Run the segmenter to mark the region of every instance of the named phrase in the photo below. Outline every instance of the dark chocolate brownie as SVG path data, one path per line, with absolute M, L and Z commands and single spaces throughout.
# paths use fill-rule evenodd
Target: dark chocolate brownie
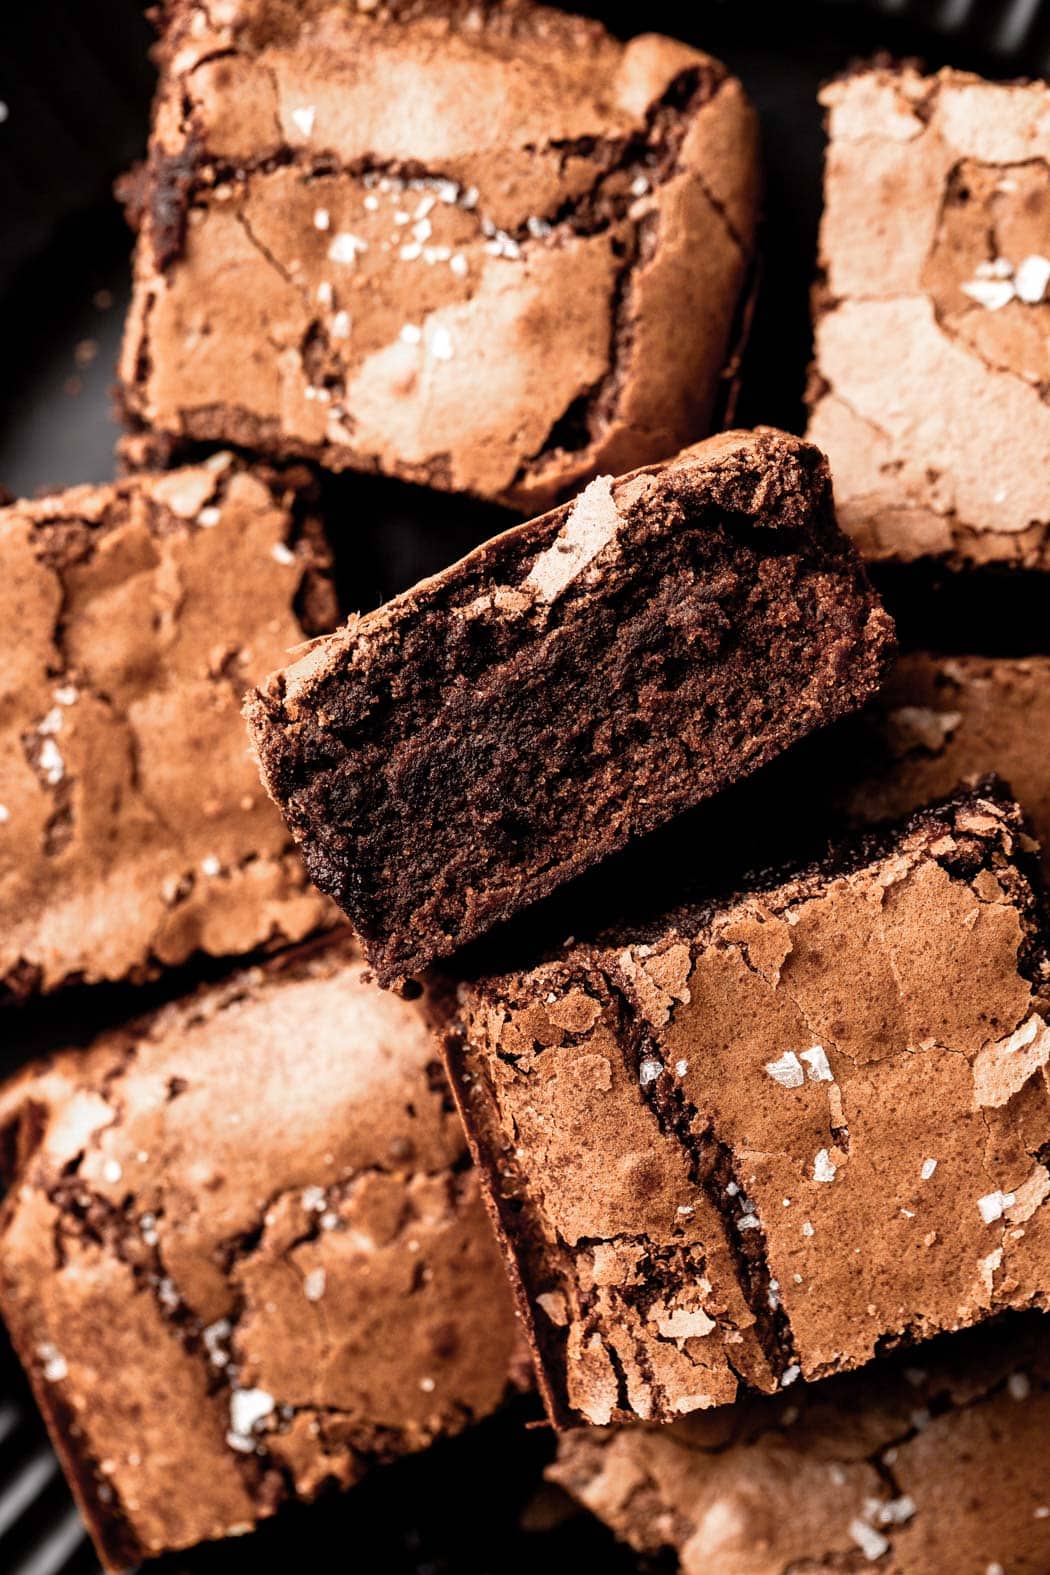
M 330 468 L 373 471 L 542 510 L 595 476 L 664 457 L 713 429 L 752 258 L 759 196 L 757 121 L 738 81 L 705 53 L 651 32 L 621 43 L 598 23 L 524 0 L 224 0 L 221 5 L 174 0 L 162 9 L 161 72 L 148 164 L 128 190 L 140 238 L 121 371 L 128 420 L 166 445 L 214 440 L 311 458 Z
M 991 781 L 917 814 L 894 831 L 850 845 L 799 874 L 760 876 L 739 896 L 672 913 L 657 925 L 565 946 L 546 963 L 465 985 L 448 1044 L 453 1084 L 483 1172 L 536 1351 L 545 1401 L 556 1424 L 660 1421 L 734 1400 L 740 1385 L 766 1391 L 860 1365 L 889 1346 L 978 1322 L 1003 1309 L 1050 1306 L 1050 1109 L 1046 934 L 1036 846 L 1016 805 Z
M 313 1499 L 325 1486 L 353 1484 L 370 1465 L 423 1447 L 496 1408 L 518 1363 L 516 1319 L 459 1124 L 436 1057 L 424 1001 L 406 1002 L 371 985 L 356 949 L 343 939 L 288 954 L 30 1068 L 0 1093 L 0 1151 L 9 1188 L 0 1217 L 0 1307 L 103 1562 L 111 1570 L 203 1540 L 246 1532 L 290 1499 Z
M 834 518 L 827 466 L 818 451 L 794 438 L 765 429 L 713 438 L 669 462 L 618 479 L 598 478 L 574 503 L 500 535 L 448 569 L 322 642 L 248 698 L 246 709 L 265 783 L 287 818 L 315 881 L 345 908 L 384 984 L 449 953 L 629 842 L 761 765 L 813 729 L 853 709 L 877 688 L 892 645 L 892 627 Z
M 0 669 L 0 997 L 54 989 L 64 983 L 138 978 L 199 953 L 238 955 L 272 942 L 297 941 L 338 915 L 311 887 L 284 827 L 261 790 L 243 744 L 239 715 L 241 696 L 295 645 L 338 621 L 328 548 L 293 484 L 309 478 L 251 468 L 222 452 L 191 468 L 69 490 L 0 508 Z
M 1050 1325 L 1037 1314 L 931 1341 L 920 1353 L 902 1353 L 858 1372 L 685 1419 L 665 1428 L 579 1429 L 560 1439 L 558 1460 L 548 1473 L 641 1554 L 665 1556 L 657 1567 L 691 1575 L 947 1575 L 1041 1575 L 1050 1568 L 1050 1490 L 1047 1467 L 1050 1438 Z

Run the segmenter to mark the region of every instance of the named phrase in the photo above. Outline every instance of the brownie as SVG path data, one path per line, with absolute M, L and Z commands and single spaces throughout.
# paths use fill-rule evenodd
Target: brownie
M 291 1499 L 312 1499 L 324 1486 L 354 1484 L 371 1464 L 423 1448 L 498 1406 L 514 1361 L 515 1319 L 456 1113 L 442 1077 L 423 1003 L 402 1000 L 371 985 L 352 946 L 343 939 L 289 953 L 31 1068 L 0 1093 L 0 1141 L 9 1188 L 0 1219 L 0 1308 L 106 1568 L 249 1529 Z
M 1050 89 L 1045 82 L 994 84 L 955 70 L 924 77 L 916 69 L 879 66 L 834 80 L 822 93 L 829 130 L 821 242 L 822 281 L 815 295 L 815 359 L 809 435 L 830 457 L 843 524 L 869 558 L 902 561 L 933 558 L 957 566 L 996 562 L 1050 568 L 1050 395 Z
M 921 651 L 901 654 L 884 687 L 842 735 L 850 772 L 835 796 L 856 823 L 890 820 L 947 791 L 960 780 L 996 770 L 1009 784 L 1023 804 L 1043 849 L 1044 876 L 1050 871 L 1050 658 L 1039 656 L 1017 659 L 938 655 Z
M 892 627 L 834 518 L 826 463 L 814 448 L 767 429 L 713 438 L 671 461 L 620 479 L 598 478 L 572 503 L 496 537 L 454 566 L 337 632 L 249 697 L 246 711 L 265 782 L 300 843 L 311 875 L 348 913 L 381 980 L 388 983 L 452 951 L 645 832 L 761 765 L 812 729 L 855 708 L 876 688 L 892 643 Z
M 486 1184 L 535 1349 L 545 1403 L 556 1425 L 661 1420 L 734 1400 L 741 1387 L 767 1391 L 859 1366 L 886 1348 L 980 1321 L 1003 1309 L 1045 1305 L 1050 1295 L 1050 1178 L 1046 940 L 1038 864 L 1019 808 L 992 781 L 925 810 L 882 837 L 863 839 L 798 874 L 760 876 L 739 896 L 671 913 L 663 922 L 591 943 L 569 940 L 545 962 L 465 984 L 447 1042 L 453 1084 Z
M 642 1554 L 672 1553 L 667 1567 L 688 1575 L 787 1575 L 791 1572 L 878 1571 L 880 1575 L 1038 1575 L 1050 1568 L 1050 1494 L 1046 1469 L 1050 1422 L 1050 1331 L 1039 1317 L 936 1341 L 916 1356 L 890 1358 L 869 1369 L 658 1428 L 579 1430 L 563 1437 L 550 1475 Z
M 714 428 L 751 268 L 758 199 L 757 122 L 738 81 L 705 53 L 649 33 L 622 44 L 596 23 L 522 0 L 397 0 L 356 5 L 328 0 L 228 0 L 220 6 L 173 0 L 163 8 L 159 84 L 148 163 L 126 190 L 139 235 L 133 302 L 120 365 L 127 421 L 166 446 L 213 440 L 468 492 L 536 513 L 596 475 L 665 457 Z
M 0 509 L 0 543 L 5 569 L 0 771 L 0 996 L 51 989 L 67 980 L 113 980 L 181 962 L 196 951 L 234 955 L 277 939 L 297 940 L 328 919 L 328 907 L 310 887 L 284 828 L 258 786 L 238 715 L 242 692 L 305 636 L 336 622 L 327 549 L 281 478 L 252 473 L 225 453 L 196 468 L 70 491 Z

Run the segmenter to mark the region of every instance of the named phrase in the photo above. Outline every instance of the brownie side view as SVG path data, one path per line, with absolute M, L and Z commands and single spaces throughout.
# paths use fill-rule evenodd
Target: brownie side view
M 534 514 L 602 471 L 618 472 L 671 454 L 716 427 L 752 261 L 759 193 L 757 121 L 738 81 L 706 54 L 650 33 L 621 44 L 599 24 L 522 0 L 396 0 L 360 6 L 337 0 L 229 0 L 220 8 L 180 0 L 161 9 L 160 79 L 147 166 L 127 184 L 128 208 L 139 231 L 133 300 L 120 367 L 128 423 L 165 447 L 215 441 L 475 494 Z
M 892 627 L 835 520 L 826 463 L 815 449 L 772 430 L 713 438 L 662 466 L 592 483 L 576 502 L 495 538 L 446 571 L 336 633 L 247 699 L 246 712 L 265 783 L 290 825 L 313 879 L 348 912 L 382 981 L 389 983 L 471 940 L 625 844 L 763 764 L 803 735 L 857 707 L 877 687 L 892 644 Z
M 1050 751 L 1050 658 L 1041 656 L 1009 659 L 969 655 L 943 656 L 921 651 L 901 654 L 879 693 L 849 726 L 849 741 L 843 745 L 850 763 L 848 777 L 840 770 L 835 799 L 857 825 L 891 819 L 947 792 L 961 779 L 998 771 L 1024 806 L 1042 848 L 1044 879 L 1050 869 L 1050 778 L 1046 769 Z
M 1038 863 L 1019 808 L 989 782 L 794 876 L 761 876 L 744 894 L 593 945 L 576 941 L 536 968 L 462 986 L 459 1024 L 447 1038 L 452 1081 L 486 1184 L 535 1349 L 546 1406 L 556 1425 L 661 1420 L 734 1400 L 740 1386 L 769 1390 L 859 1366 L 887 1348 L 981 1321 L 1002 1310 L 1050 1304 L 1050 1180 L 1046 939 Z
M 248 1530 L 289 1499 L 311 1499 L 327 1485 L 351 1485 L 371 1464 L 419 1449 L 495 1409 L 507 1388 L 518 1338 L 506 1283 L 423 1010 L 367 983 L 358 954 L 341 941 L 283 956 L 28 1070 L 0 1094 L 1 1148 L 10 1189 L 0 1215 L 0 1308 L 106 1568 Z
M 829 132 L 821 240 L 822 281 L 814 297 L 815 359 L 808 435 L 830 456 L 842 523 L 867 558 L 905 562 L 931 558 L 958 567 L 1000 562 L 1038 569 L 1050 568 L 1047 510 L 1050 484 L 1050 90 L 1045 81 L 994 83 L 950 69 L 928 77 L 911 67 L 858 70 L 832 82 L 822 92 Z
M 50 990 L 72 978 L 82 982 L 138 977 L 196 953 L 240 954 L 273 941 L 298 941 L 335 913 L 311 888 L 286 832 L 258 785 L 238 721 L 241 697 L 288 649 L 337 620 L 328 549 L 310 521 L 302 518 L 287 479 L 248 470 L 225 453 L 198 467 L 64 492 L 0 509 L 0 551 L 3 557 L 0 734 L 0 996 Z
M 797 1571 L 875 1571 L 883 1575 L 1035 1574 L 1050 1567 L 1050 1498 L 1046 1469 L 1050 1419 L 1050 1336 L 1041 1317 L 1023 1317 L 992 1327 L 941 1338 L 920 1352 L 886 1359 L 861 1372 L 680 1421 L 669 1427 L 574 1431 L 559 1440 L 559 1457 L 547 1473 L 641 1554 L 671 1553 L 679 1575 L 785 1575 Z

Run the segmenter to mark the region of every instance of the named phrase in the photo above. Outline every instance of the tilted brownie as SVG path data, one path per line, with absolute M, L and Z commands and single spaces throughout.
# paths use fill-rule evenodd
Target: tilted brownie
M 246 754 L 238 712 L 243 692 L 298 642 L 336 622 L 327 548 L 299 513 L 287 485 L 219 455 L 202 467 L 66 492 L 0 509 L 0 668 L 0 996 L 52 989 L 66 980 L 113 980 L 184 961 L 194 951 L 235 955 L 277 939 L 297 940 L 328 919 L 328 908 L 312 889 Z
M 311 1499 L 326 1485 L 352 1485 L 370 1464 L 421 1448 L 496 1408 L 506 1390 L 516 1337 L 509 1294 L 423 1010 L 367 983 L 360 958 L 344 941 L 282 956 L 29 1070 L 0 1094 L 0 1129 L 9 1189 L 0 1218 L 0 1308 L 106 1568 L 248 1530 L 290 1498 Z
M 733 322 L 751 267 L 758 198 L 757 122 L 739 84 L 715 59 L 652 33 L 621 44 L 597 24 L 522 0 L 400 0 L 358 5 L 341 0 L 173 0 L 163 8 L 159 85 L 148 165 L 130 185 L 130 207 L 139 228 L 134 294 L 120 368 L 130 425 L 155 434 L 159 447 L 215 440 L 478 494 L 535 513 L 603 470 L 620 471 L 670 454 L 713 429 L 737 329 Z
M 856 822 L 888 820 L 948 791 L 962 779 L 997 770 L 1022 802 L 1043 849 L 1044 876 L 1050 867 L 1050 658 L 1039 656 L 1009 659 L 964 655 L 942 656 L 920 651 L 900 655 L 882 690 L 849 726 L 848 745 L 843 735 L 841 766 L 849 764 L 836 798 Z
M 561 1439 L 558 1460 L 548 1473 L 641 1554 L 672 1553 L 671 1567 L 686 1575 L 790 1575 L 794 1572 L 877 1572 L 884 1575 L 1037 1575 L 1050 1567 L 1050 1493 L 1046 1471 L 1050 1421 L 1050 1334 L 1041 1318 L 1031 1317 L 938 1340 L 921 1352 L 888 1359 L 865 1370 L 659 1428 L 577 1430 Z
M 861 70 L 831 83 L 821 95 L 830 117 L 821 244 L 822 282 L 815 299 L 815 358 L 809 436 L 830 455 L 842 522 L 866 556 L 886 560 L 941 559 L 955 566 L 997 562 L 1050 568 L 1050 396 L 1050 87 L 1044 82 L 997 84 L 954 70 L 927 77 L 910 67 Z
M 498 536 L 449 569 L 342 629 L 249 697 L 246 710 L 266 785 L 287 818 L 313 877 L 348 912 L 383 983 L 448 954 L 628 842 L 758 767 L 812 729 L 857 707 L 877 686 L 892 643 L 892 627 L 835 520 L 826 464 L 815 448 L 765 429 L 713 438 L 667 463 L 619 479 L 599 478 L 574 503 Z
M 531 969 L 465 985 L 447 1046 L 457 1097 L 482 1169 L 536 1351 L 545 1403 L 556 1424 L 662 1421 L 734 1400 L 740 1386 L 769 1391 L 858 1366 L 890 1346 L 981 1321 L 1004 1309 L 1050 1305 L 1050 1175 L 1046 942 L 1037 857 L 1018 808 L 990 782 L 793 876 L 762 876 L 736 898 L 674 913 L 638 934 L 626 930 L 594 945 L 574 941 Z

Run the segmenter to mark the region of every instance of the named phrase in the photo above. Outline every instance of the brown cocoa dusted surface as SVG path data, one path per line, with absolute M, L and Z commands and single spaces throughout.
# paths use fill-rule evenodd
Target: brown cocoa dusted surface
M 294 645 L 336 621 L 328 553 L 316 531 L 298 519 L 290 489 L 219 454 L 205 466 L 70 491 L 1 509 L 3 663 L 0 768 L 0 991 L 17 994 L 51 989 L 67 980 L 114 980 L 183 961 L 193 953 L 240 954 L 273 940 L 297 940 L 331 918 L 328 906 L 309 885 L 283 827 L 258 784 L 237 717 L 242 694 Z
M 120 370 L 129 421 L 172 440 L 231 442 L 271 454 L 308 456 L 333 469 L 358 468 L 494 498 L 534 513 L 593 476 L 661 458 L 710 431 L 752 252 L 758 197 L 756 120 L 740 86 L 717 61 L 673 40 L 646 33 L 623 45 L 596 23 L 523 1 L 409 0 L 358 6 L 326 0 L 179 0 L 165 8 L 159 56 L 161 79 L 147 169 L 129 185 L 129 206 L 140 230 L 134 296 Z
M 265 781 L 301 846 L 311 875 L 348 913 L 382 982 L 390 982 L 471 940 L 620 847 L 764 763 L 810 730 L 856 708 L 877 686 L 892 646 L 892 627 L 834 519 L 827 467 L 815 448 L 765 429 L 710 439 L 661 466 L 590 484 L 576 502 L 495 538 L 449 569 L 339 631 L 250 696 L 245 709 Z
M 1019 1318 L 991 1328 L 967 1332 L 866 1370 L 665 1427 L 576 1431 L 560 1439 L 559 1459 L 548 1473 L 641 1554 L 672 1551 L 680 1575 L 976 1575 L 1041 1575 L 1050 1565 L 1050 1492 L 1047 1475 L 1047 1440 L 1050 1435 L 1050 1334 L 1040 1318 Z
M 764 878 L 739 897 L 597 945 L 572 943 L 532 970 L 462 986 L 459 1026 L 447 1041 L 454 1088 L 484 1173 L 537 1351 L 545 1400 L 556 1423 L 664 1420 L 733 1400 L 741 1384 L 766 1391 L 858 1366 L 888 1347 L 1050 1300 L 1048 1177 L 1050 1029 L 1043 1018 L 1046 965 L 1034 848 L 1018 809 L 990 782 L 791 879 Z
M 418 1449 L 496 1408 L 507 1384 L 517 1334 L 505 1282 L 422 1007 L 377 990 L 348 942 L 293 952 L 28 1070 L 0 1095 L 8 1192 L 0 1221 L 0 1307 L 107 1568 L 251 1528 L 289 1498 L 311 1499 L 325 1484 L 352 1484 L 372 1462 Z
M 867 558 L 901 560 L 940 558 L 957 565 L 1003 562 L 1050 568 L 1047 508 L 1050 480 L 1050 91 L 1045 82 L 995 84 L 952 70 L 928 78 L 909 68 L 863 70 L 828 84 L 823 93 L 829 132 L 821 245 L 823 281 L 816 298 L 816 355 L 809 434 L 830 456 L 841 520 Z
M 881 691 L 850 727 L 850 781 L 837 796 L 855 822 L 891 819 L 949 791 L 956 782 L 994 770 L 1009 783 L 1025 810 L 1043 850 L 1044 875 L 1048 871 L 1050 850 L 1050 657 L 990 658 L 969 655 L 941 656 L 926 652 L 901 654 Z

